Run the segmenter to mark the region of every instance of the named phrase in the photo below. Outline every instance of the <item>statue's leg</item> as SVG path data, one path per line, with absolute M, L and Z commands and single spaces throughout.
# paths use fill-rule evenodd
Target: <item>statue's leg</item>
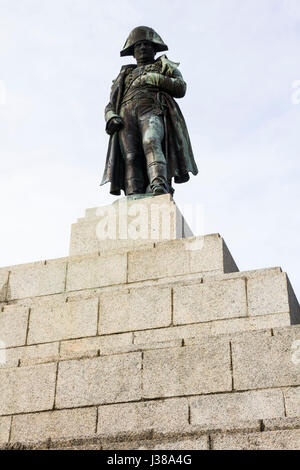
M 164 136 L 164 125 L 162 116 L 156 114 L 148 113 L 142 116 L 139 121 L 142 135 L 142 141 L 144 152 L 146 159 L 148 176 L 152 193 L 156 195 L 161 194 L 165 194 L 169 192 L 169 186 L 167 180 L 167 165 L 165 156 L 162 150 L 162 143 Z
M 134 110 L 129 104 L 122 109 L 120 114 L 123 119 L 124 127 L 119 132 L 119 137 L 120 145 L 125 164 L 125 194 L 128 195 L 145 193 L 145 186 L 146 186 L 142 164 L 143 163 L 141 159 L 142 153 L 140 133 Z

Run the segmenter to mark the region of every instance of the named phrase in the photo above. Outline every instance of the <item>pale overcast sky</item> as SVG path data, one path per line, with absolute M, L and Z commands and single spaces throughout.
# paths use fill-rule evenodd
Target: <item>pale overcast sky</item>
M 300 166 L 299 162 L 300 94 L 294 86 L 300 83 L 299 51 L 300 47 L 300 0 L 0 0 L 0 101 L 1 205 L 0 266 L 67 256 L 71 223 L 83 215 L 86 208 L 114 202 L 115 197 L 109 195 L 109 186 L 99 187 L 105 161 L 108 138 L 104 131 L 103 110 L 108 101 L 111 82 L 128 58 L 120 59 L 119 52 L 132 28 L 147 24 L 155 29 L 169 46 L 168 59 L 180 62 L 180 69 L 188 85 L 186 97 L 178 101 L 187 122 L 199 172 L 189 183 L 175 186 L 175 200 L 179 208 L 187 203 L 203 204 L 205 216 L 204 233 L 219 232 L 224 238 L 241 271 L 280 265 L 288 274 L 296 292 L 300 298 L 300 275 L 299 270 L 300 234 L 299 195 Z

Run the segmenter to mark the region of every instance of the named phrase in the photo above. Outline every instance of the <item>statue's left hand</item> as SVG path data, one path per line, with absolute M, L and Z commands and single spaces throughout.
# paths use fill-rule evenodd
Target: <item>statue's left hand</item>
M 114 134 L 116 132 L 121 129 L 123 125 L 123 121 L 121 117 L 117 116 L 113 116 L 108 122 L 106 128 L 107 133 L 110 135 Z

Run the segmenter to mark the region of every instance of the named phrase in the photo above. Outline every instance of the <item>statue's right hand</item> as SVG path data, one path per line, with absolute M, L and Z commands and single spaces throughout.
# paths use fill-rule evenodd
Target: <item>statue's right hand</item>
M 120 130 L 123 125 L 123 121 L 121 117 L 114 117 L 112 118 L 111 118 L 107 125 L 107 133 L 111 135 Z

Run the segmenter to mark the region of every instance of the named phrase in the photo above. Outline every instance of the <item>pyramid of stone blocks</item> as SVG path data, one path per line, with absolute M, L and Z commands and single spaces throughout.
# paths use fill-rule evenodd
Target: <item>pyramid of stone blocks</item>
M 225 242 L 218 234 L 194 237 L 172 199 L 168 195 L 131 201 L 127 221 L 132 221 L 138 211 L 148 237 L 141 239 L 120 239 L 120 229 L 116 240 L 99 239 L 99 222 L 103 223 L 103 210 L 88 209 L 85 217 L 72 226 L 70 256 L 65 258 L 0 268 L 0 425 L 0 448 L 129 449 L 298 449 L 300 440 L 300 314 L 299 305 L 287 276 L 280 268 L 273 268 L 239 272 Z M 170 207 L 168 240 L 159 238 L 160 224 L 154 230 L 144 209 L 153 203 Z M 123 224 L 119 211 L 115 218 L 118 227 Z

